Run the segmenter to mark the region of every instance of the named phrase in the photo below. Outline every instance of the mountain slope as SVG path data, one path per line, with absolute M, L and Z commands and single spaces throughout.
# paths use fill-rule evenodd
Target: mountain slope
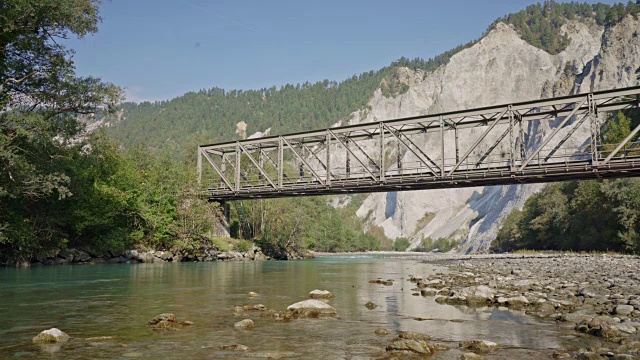
M 606 28 L 589 19 L 574 20 L 565 24 L 562 30 L 571 40 L 569 46 L 554 56 L 525 42 L 511 25 L 500 24 L 478 43 L 452 57 L 451 61 L 422 80 L 414 80 L 406 93 L 393 99 L 385 98 L 378 91 L 369 104 L 370 110 L 365 119 L 354 113 L 352 122 L 369 121 L 492 105 L 620 87 L 630 86 L 635 83 L 635 70 L 640 64 L 640 38 L 636 35 L 640 25 L 640 20 L 630 14 L 615 25 Z M 462 250 L 475 251 L 487 248 L 497 232 L 500 222 L 512 209 L 521 207 L 530 195 L 541 189 L 543 185 L 504 186 L 378 194 L 371 194 L 356 213 L 371 224 L 380 225 L 389 237 L 410 237 L 414 247 L 423 238 L 455 237 L 463 241 Z M 526 134 L 534 142 L 539 141 L 550 129 L 530 126 Z M 427 138 L 421 145 L 428 149 L 439 144 L 435 138 L 431 141 Z M 575 138 L 586 140 L 590 134 L 584 132 Z M 461 149 L 472 145 L 461 138 Z M 498 132 L 487 137 L 489 145 Z M 412 79 L 412 73 L 408 70 L 405 78 Z M 566 146 L 581 146 L 579 142 Z

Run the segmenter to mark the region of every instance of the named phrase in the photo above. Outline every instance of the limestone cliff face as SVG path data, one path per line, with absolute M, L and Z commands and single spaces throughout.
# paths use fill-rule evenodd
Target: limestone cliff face
M 620 24 L 605 30 L 589 20 L 569 22 L 563 29 L 571 39 L 571 44 L 561 54 L 551 55 L 528 44 L 509 26 L 500 24 L 475 45 L 454 55 L 449 63 L 428 74 L 399 68 L 399 78 L 409 86 L 408 92 L 394 98 L 385 98 L 380 90 L 376 91 L 366 110 L 355 112 L 349 122 L 353 123 L 382 120 L 529 100 L 634 85 L 636 81 L 634 72 L 640 65 L 640 20 L 628 16 Z M 371 194 L 356 212 L 358 216 L 366 219 L 369 224 L 381 226 L 389 237 L 411 237 L 413 246 L 418 245 L 422 237 L 456 237 L 463 241 L 460 251 L 471 252 L 486 249 L 498 231 L 500 222 L 515 208 L 521 208 L 528 197 L 541 189 L 542 185 L 502 186 Z M 527 133 L 533 144 L 541 140 L 550 129 L 548 125 L 530 124 Z M 426 135 L 420 142 L 427 150 L 439 147 L 439 141 Z M 588 132 L 577 133 L 576 140 L 567 146 L 579 146 L 588 139 Z M 473 139 L 460 139 L 460 149 L 471 147 Z M 412 154 L 403 154 L 404 159 L 410 162 Z M 482 132 L 482 128 L 469 131 Z

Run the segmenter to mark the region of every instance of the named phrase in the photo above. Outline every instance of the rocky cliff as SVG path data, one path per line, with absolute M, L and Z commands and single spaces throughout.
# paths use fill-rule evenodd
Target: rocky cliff
M 640 20 L 628 15 L 619 24 L 606 29 L 589 20 L 578 20 L 567 23 L 562 29 L 571 39 L 570 45 L 558 55 L 552 55 L 527 43 L 510 26 L 499 24 L 475 45 L 456 54 L 449 63 L 430 73 L 400 68 L 397 78 L 408 86 L 408 91 L 394 98 L 387 98 L 378 89 L 366 109 L 353 113 L 349 123 L 374 121 L 537 99 L 635 85 L 635 70 L 640 64 Z M 515 185 L 511 186 L 480 187 L 460 189 L 381 193 L 369 195 L 357 211 L 358 216 L 366 219 L 369 224 L 381 226 L 389 238 L 409 237 L 414 248 L 426 237 L 434 239 L 441 237 L 456 238 L 462 241 L 459 251 L 472 252 L 487 249 L 498 231 L 500 223 L 514 208 L 521 208 L 528 197 L 541 189 L 542 185 Z M 527 136 L 535 142 L 540 141 L 551 130 L 547 124 L 530 124 Z M 427 148 L 440 146 L 438 142 L 427 137 L 420 144 Z M 460 139 L 461 149 L 468 148 L 473 140 Z M 586 140 L 589 134 L 585 132 L 576 138 Z

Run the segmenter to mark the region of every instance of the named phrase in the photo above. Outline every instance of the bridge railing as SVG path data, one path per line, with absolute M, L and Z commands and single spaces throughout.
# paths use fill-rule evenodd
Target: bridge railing
M 198 176 L 205 193 L 213 200 L 226 200 L 252 198 L 418 189 L 534 182 L 558 181 L 568 179 L 635 175 L 640 153 L 639 125 L 626 138 L 615 144 L 603 144 L 602 132 L 607 126 L 609 112 L 640 107 L 640 86 L 563 97 L 368 123 L 300 133 L 200 146 L 198 150 Z

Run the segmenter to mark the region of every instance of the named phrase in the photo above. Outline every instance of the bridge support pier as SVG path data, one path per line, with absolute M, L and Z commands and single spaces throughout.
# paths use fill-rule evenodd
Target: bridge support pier
M 221 205 L 224 218 L 227 228 L 230 224 L 230 216 L 231 210 L 230 203 L 225 201 L 220 202 L 220 206 Z

